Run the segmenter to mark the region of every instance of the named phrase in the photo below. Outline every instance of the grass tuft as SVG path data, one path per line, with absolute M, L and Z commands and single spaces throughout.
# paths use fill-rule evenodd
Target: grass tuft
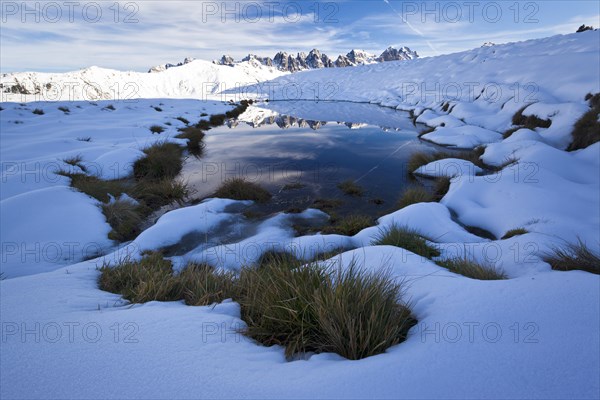
M 513 116 L 512 121 L 512 125 L 519 126 L 533 130 L 536 128 L 549 128 L 553 122 L 549 119 L 542 119 L 535 115 L 526 116 L 522 114 L 529 105 L 526 105 L 517 111 Z
M 327 234 L 337 234 L 349 236 L 353 236 L 362 230 L 373 225 L 374 221 L 371 217 L 364 215 L 348 215 L 336 220 L 334 224 L 323 228 L 322 233 Z
M 489 265 L 479 263 L 474 260 L 470 260 L 466 258 L 451 258 L 453 259 L 448 259 L 437 261 L 437 264 L 447 269 L 452 272 L 474 279 L 481 280 L 500 280 L 507 279 L 506 274 L 501 270 Z
M 287 357 L 306 352 L 334 352 L 350 359 L 359 359 L 384 352 L 387 348 L 404 340 L 409 328 L 415 323 L 407 306 L 399 302 L 402 294 L 402 285 L 398 283 L 387 273 L 368 273 L 352 264 L 348 269 L 335 271 L 330 267 L 312 263 L 299 267 L 283 261 L 269 263 L 258 269 L 243 269 L 240 275 L 240 293 L 238 301 L 241 306 L 242 317 L 248 325 L 245 333 L 265 345 L 283 345 Z
M 218 271 L 206 264 L 196 264 L 190 263 L 176 277 L 177 283 L 180 289 L 180 295 L 188 306 L 200 306 L 218 303 L 235 296 L 236 285 L 234 272 Z
M 516 229 L 512 229 L 506 232 L 501 238 L 503 240 L 511 238 L 515 236 L 522 235 L 530 232 L 523 228 L 514 228 Z
M 424 257 L 429 258 L 437 257 L 441 254 L 437 249 L 428 243 L 426 239 L 421 236 L 417 230 L 404 226 L 393 225 L 381 229 L 372 244 L 375 245 L 387 245 L 399 247 L 407 250 Z
M 71 186 L 79 191 L 84 193 L 104 203 L 109 203 L 111 194 L 115 198 L 126 192 L 126 188 L 123 182 L 118 180 L 103 180 L 96 177 L 88 175 L 84 173 L 73 173 L 65 171 L 58 171 L 57 174 L 71 178 Z
M 356 184 L 354 181 L 350 180 L 346 180 L 338 184 L 337 186 L 341 191 L 347 195 L 351 196 L 358 197 L 362 196 L 364 192 L 363 188 Z
M 311 207 L 326 212 L 340 207 L 343 203 L 343 201 L 337 199 L 319 198 L 314 201 Z
M 180 288 L 176 279 L 173 275 L 172 265 L 170 261 L 164 259 L 160 253 L 152 253 L 145 256 L 140 261 L 135 261 L 127 260 L 114 267 L 103 265 L 100 269 L 99 286 L 101 290 L 120 294 L 126 299 L 133 303 L 142 303 L 150 301 L 175 301 L 180 299 Z
M 187 147 L 189 152 L 193 155 L 199 157 L 202 153 L 204 146 L 203 140 L 205 136 L 205 132 L 196 127 L 187 127 L 179 129 L 180 133 L 175 137 L 182 139 L 187 139 Z
M 139 200 L 152 209 L 156 209 L 176 201 L 180 202 L 184 200 L 188 193 L 188 188 L 186 184 L 178 180 L 167 178 L 156 180 L 143 180 L 137 183 L 132 189 L 132 195 L 134 198 Z
M 272 196 L 269 192 L 257 184 L 255 183 L 249 182 L 242 178 L 234 178 L 225 181 L 215 193 L 215 197 L 237 200 L 251 200 L 260 203 L 264 203 L 270 200 Z
M 208 121 L 210 125 L 215 127 L 223 125 L 225 123 L 226 115 L 224 114 L 215 114 L 210 116 L 209 121 Z
M 116 200 L 112 202 L 103 204 L 102 203 L 101 208 L 103 213 L 112 230 L 108 235 L 109 239 L 122 242 L 132 240 L 140 233 L 140 229 L 143 219 L 144 212 L 140 206 L 128 200 Z
M 286 265 L 292 268 L 300 267 L 304 263 L 294 255 L 288 252 L 284 251 L 279 251 L 271 250 L 263 253 L 257 262 L 258 269 L 272 264 L 277 264 Z
M 33 110 L 32 113 L 38 115 L 43 115 L 46 113 L 41 109 L 37 108 Z
M 402 283 L 397 282 L 388 271 L 384 270 L 370 274 L 359 268 L 354 263 L 344 270 L 340 268 L 333 274 L 333 279 L 321 290 L 317 292 L 315 306 L 322 336 L 319 351 L 334 352 L 348 359 L 356 360 L 382 353 L 388 348 L 405 340 L 410 328 L 416 324 L 408 305 L 398 302 L 403 293 Z
M 597 95 L 587 94 L 586 99 L 592 108 L 581 117 L 575 124 L 572 134 L 573 139 L 567 150 L 572 151 L 585 148 L 599 141 L 600 141 L 600 93 L 595 94 Z
M 153 125 L 148 129 L 154 134 L 159 134 L 163 132 L 164 132 L 164 127 L 163 127 L 159 125 Z
M 82 164 L 83 158 L 81 155 L 76 155 L 78 156 L 74 156 L 63 159 L 63 162 L 74 167 L 79 167 L 82 171 L 86 172 L 87 171 L 86 167 Z
M 58 110 L 59 110 L 66 114 L 70 113 L 70 109 L 69 108 L 64 106 L 60 106 L 59 108 L 58 106 Z
M 433 197 L 435 201 L 440 201 L 448 192 L 450 188 L 451 180 L 450 178 L 446 177 L 439 177 L 435 179 L 434 186 L 434 197 Z
M 561 247 L 554 248 L 551 253 L 545 255 L 544 261 L 551 265 L 552 269 L 562 271 L 580 270 L 589 272 L 595 274 L 600 274 L 600 253 L 592 251 L 580 238 L 578 242 L 573 244 L 567 244 Z
M 405 189 L 397 203 L 398 210 L 410 205 L 423 202 L 430 202 L 434 201 L 433 195 L 425 188 L 420 186 L 413 186 Z
M 134 177 L 138 180 L 159 180 L 167 178 L 172 179 L 178 175 L 182 168 L 182 148 L 178 145 L 173 143 L 163 142 L 152 145 L 142 151 L 147 155 L 137 160 L 133 165 Z

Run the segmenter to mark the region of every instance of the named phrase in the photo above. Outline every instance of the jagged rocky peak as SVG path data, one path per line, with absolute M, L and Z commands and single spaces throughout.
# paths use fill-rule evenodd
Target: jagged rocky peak
M 245 57 L 240 61 L 244 62 L 248 62 L 254 65 L 263 65 L 271 67 L 273 66 L 273 60 L 269 57 L 261 57 L 253 54 L 249 54 L 249 55 Z M 233 65 L 233 61 L 232 63 L 229 65 Z
M 192 57 L 186 57 L 183 62 L 180 62 L 176 64 L 169 63 L 162 65 L 155 66 L 151 68 L 150 68 L 148 72 L 151 73 L 161 72 L 173 67 L 176 67 L 191 63 L 196 59 Z
M 378 57 L 363 50 L 353 49 L 345 55 L 339 55 L 335 61 L 326 54 L 317 49 L 312 49 L 307 55 L 304 51 L 296 54 L 279 51 L 273 58 L 258 56 L 254 54 L 250 54 L 242 59 L 240 62 L 247 62 L 253 65 L 257 66 L 261 65 L 275 68 L 281 71 L 294 72 L 310 69 L 330 68 L 339 67 L 346 67 L 390 61 L 407 60 L 418 58 L 418 54 L 407 47 L 403 47 L 399 49 L 389 47 Z M 214 64 L 233 66 L 238 62 L 228 55 L 224 55 L 218 60 L 213 61 Z M 182 63 L 176 65 L 170 64 L 153 68 L 149 72 L 159 72 L 174 66 L 182 65 Z
M 220 60 L 217 61 L 213 61 L 213 63 L 221 65 L 224 65 L 233 66 L 235 62 L 234 58 L 228 55 L 223 55 Z
M 354 49 L 347 53 L 346 58 L 352 63 L 356 65 L 368 64 L 375 62 L 376 56 L 372 54 L 370 54 L 363 50 L 358 50 Z
M 337 59 L 334 64 L 335 64 L 336 67 L 347 67 L 352 66 L 352 64 L 348 57 L 343 55 L 339 55 Z
M 410 60 L 419 57 L 415 50 L 413 51 L 406 47 L 403 47 L 399 49 L 394 48 L 390 46 L 377 58 L 377 62 L 397 61 L 402 60 Z

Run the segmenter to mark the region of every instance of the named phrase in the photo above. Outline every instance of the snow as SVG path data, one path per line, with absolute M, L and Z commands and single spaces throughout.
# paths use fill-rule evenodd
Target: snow
M 573 129 L 575 123 L 579 117 L 585 113 L 588 109 L 587 105 L 583 104 L 565 103 L 548 104 L 544 103 L 534 103 L 526 108 L 522 113 L 524 116 L 535 115 L 543 119 L 549 119 L 553 122 L 549 128 L 540 130 L 542 136 L 546 142 L 558 148 L 566 149 L 571 141 L 570 133 Z
M 440 127 L 433 131 L 422 136 L 422 139 L 428 140 L 438 144 L 464 149 L 470 149 L 478 146 L 484 144 L 500 141 L 503 137 L 497 132 L 493 131 L 476 126 L 469 125 L 455 128 L 445 127 Z
M 441 202 L 457 213 L 461 222 L 469 225 L 482 227 L 500 238 L 507 230 L 521 227 L 531 221 L 540 220 L 535 226 L 535 231 L 546 234 L 550 238 L 561 238 L 572 243 L 577 237 L 593 245 L 600 242 L 600 233 L 598 229 L 600 225 L 600 176 L 590 172 L 600 170 L 600 144 L 597 143 L 584 150 L 584 157 L 562 151 L 540 142 L 528 146 L 511 153 L 520 161 L 495 174 L 458 180 L 452 183 L 450 190 Z
M 53 174 L 67 157 L 82 156 L 82 164 L 102 177 L 124 177 L 145 146 L 163 140 L 174 141 L 179 115 L 195 122 L 201 112 L 222 112 L 230 106 L 216 102 L 168 99 L 164 97 L 199 97 L 199 81 L 232 82 L 241 75 L 260 81 L 274 76 L 195 62 L 156 74 L 121 73 L 93 68 L 72 74 L 51 76 L 56 82 L 93 77 L 103 84 L 133 79 L 140 84 L 140 95 L 164 98 L 121 102 L 2 103 L 1 120 L 2 191 L 1 195 L 2 271 L 7 279 L 0 281 L 2 338 L 0 398 L 10 398 L 367 398 L 598 398 L 600 394 L 600 276 L 581 271 L 554 272 L 542 258 L 554 246 L 582 240 L 595 250 L 600 242 L 600 142 L 580 151 L 566 152 L 571 125 L 588 109 L 583 100 L 587 92 L 600 92 L 598 32 L 589 32 L 481 48 L 451 55 L 341 69 L 318 70 L 282 76 L 274 81 L 251 88 L 260 97 L 281 100 L 282 87 L 336 84 L 334 92 L 319 95 L 349 103 L 270 102 L 261 110 L 253 110 L 241 119 L 253 123 L 280 112 L 315 120 L 357 116 L 353 122 L 375 124 L 417 133 L 388 115 L 394 109 L 412 110 L 418 121 L 437 128 L 423 139 L 458 148 L 486 147 L 481 161 L 497 166 L 514 161 L 499 172 L 485 175 L 471 163 L 456 159 L 440 160 L 422 167 L 421 174 L 452 177 L 450 190 L 439 203 L 417 203 L 384 216 L 354 236 L 319 234 L 294 238 L 292 226 L 296 217 L 317 220 L 327 217 L 311 208 L 299 215 L 275 214 L 260 220 L 247 220 L 241 212 L 249 203 L 217 198 L 166 213 L 132 242 L 117 248 L 106 237 L 109 230 L 95 200 L 68 188 L 68 179 Z M 256 261 L 263 251 L 283 249 L 306 259 L 335 248 L 351 249 L 330 260 L 345 268 L 354 261 L 368 270 L 386 269 L 405 284 L 406 295 L 419 322 L 412 328 L 406 341 L 377 356 L 351 362 L 332 354 L 308 355 L 294 362 L 286 361 L 281 346 L 263 347 L 242 335 L 239 305 L 232 301 L 204 307 L 190 307 L 178 302 L 129 305 L 117 295 L 98 290 L 98 266 L 141 255 L 141 251 L 165 248 L 190 239 L 192 247 L 170 257 L 178 269 L 189 261 L 201 261 L 232 271 Z M 510 279 L 499 281 L 479 281 L 457 275 L 405 249 L 371 244 L 379 232 L 395 224 L 416 229 L 447 257 L 466 256 L 503 270 Z M 81 254 L 50 260 L 21 259 L 27 253 L 7 246 L 14 242 L 27 248 L 58 243 L 98 243 L 106 255 L 89 260 Z M 551 119 L 551 128 L 521 129 L 504 141 L 501 134 L 512 126 L 512 115 L 527 104 L 524 114 Z M 444 87 L 457 83 L 478 82 L 477 90 L 449 99 L 428 95 L 422 83 Z M 376 103 L 390 108 L 368 116 L 353 102 Z M 466 225 L 486 229 L 499 239 L 491 241 L 467 232 Z M 2 81 L 40 79 L 41 74 L 3 75 Z M 524 87 L 534 81 L 536 92 L 522 92 L 517 100 L 512 86 Z M 524 227 L 529 233 L 500 240 L 508 230 Z M 171 122 L 164 133 L 154 136 L 147 127 Z M 45 115 L 33 115 L 33 108 L 44 108 Z M 61 105 L 69 106 L 69 115 L 57 110 Z M 487 96 L 479 95 L 485 84 L 490 88 Z M 450 110 L 443 111 L 442 102 L 450 101 Z M 301 97 L 314 100 L 314 91 Z M 116 111 L 103 108 L 114 103 Z
M 458 177 L 467 177 L 482 173 L 484 171 L 479 167 L 470 162 L 471 161 L 454 158 L 445 159 L 434 161 L 418 168 L 414 173 L 418 175 L 433 177 L 447 177 L 451 178 Z
M 105 221 L 97 206 L 85 195 L 65 186 L 57 186 L 36 190 L 15 196 L 0 202 L 2 249 L 2 272 L 9 276 L 15 276 L 46 271 L 51 268 L 75 262 L 87 257 L 93 257 L 111 244 L 106 235 L 110 232 L 110 227 Z

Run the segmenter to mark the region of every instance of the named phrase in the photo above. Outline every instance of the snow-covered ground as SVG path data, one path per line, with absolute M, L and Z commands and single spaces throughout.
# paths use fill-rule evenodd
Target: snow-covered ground
M 478 398 L 598 398 L 600 394 L 600 277 L 583 271 L 555 272 L 541 258 L 552 246 L 581 239 L 597 252 L 600 241 L 600 142 L 580 151 L 566 152 L 573 123 L 587 110 L 584 94 L 600 92 L 600 35 L 595 31 L 491 47 L 446 56 L 352 68 L 301 72 L 253 88 L 254 93 L 275 100 L 287 98 L 285 88 L 307 86 L 335 89 L 328 99 L 374 103 L 415 112 L 416 120 L 438 128 L 423 138 L 456 147 L 487 146 L 481 159 L 492 166 L 516 160 L 497 174 L 478 175 L 474 165 L 452 160 L 422 167 L 422 174 L 453 176 L 450 190 L 440 203 L 419 203 L 380 218 L 377 225 L 350 237 L 334 235 L 293 236 L 288 215 L 278 214 L 247 230 L 247 235 L 224 244 L 203 247 L 174 258 L 177 266 L 188 260 L 208 261 L 217 266 L 235 270 L 273 245 L 309 258 L 312 253 L 338 247 L 353 248 L 338 259 L 344 267 L 354 259 L 369 269 L 390 268 L 395 277 L 407 281 L 407 294 L 419 323 L 410 330 L 408 340 L 379 355 L 352 362 L 330 353 L 287 362 L 282 348 L 260 346 L 235 331 L 243 325 L 237 303 L 227 302 L 209 307 L 190 307 L 180 303 L 124 304 L 119 296 L 98 290 L 96 266 L 174 243 L 192 232 L 209 235 L 228 226 L 245 227 L 240 203 L 218 198 L 168 213 L 131 243 L 98 259 L 36 260 L 36 247 L 53 242 L 110 244 L 105 237 L 109 229 L 94 200 L 68 189 L 66 179 L 26 179 L 28 171 L 37 176 L 66 157 L 82 154 L 84 161 L 106 167 L 131 163 L 146 144 L 169 137 L 177 129 L 177 115 L 195 121 L 200 112 L 222 112 L 226 105 L 188 100 L 141 100 L 131 105 L 115 102 L 115 112 L 102 108 L 111 103 L 67 103 L 69 116 L 56 109 L 63 103 L 2 103 L 2 267 L 9 277 L 0 283 L 2 328 L 1 397 L 6 398 Z M 465 254 L 503 269 L 510 279 L 498 281 L 478 281 L 452 273 L 419 256 L 395 247 L 369 245 L 379 229 L 393 224 L 409 225 L 437 244 L 445 257 Z M 503 141 L 501 133 L 510 127 L 515 111 L 532 102 L 523 112 L 552 120 L 551 128 L 521 129 Z M 487 240 L 467 232 L 462 225 L 484 228 L 498 238 L 513 228 L 525 228 L 529 233 L 504 240 Z M 447 98 L 441 88 L 473 86 L 479 84 L 474 93 Z M 294 112 L 304 118 L 323 119 L 306 102 L 297 102 Z M 160 135 L 151 135 L 148 127 L 170 121 L 173 125 Z M 160 95 L 179 97 L 182 92 L 170 87 Z M 320 212 L 307 210 L 304 217 L 318 218 Z M 34 108 L 44 108 L 45 115 L 31 114 Z M 266 106 L 283 113 L 275 101 Z M 25 248 L 8 247 L 7 243 L 26 244 Z M 301 97 L 314 99 L 314 92 Z
M 185 140 L 173 138 L 178 134 L 177 128 L 185 126 L 177 117 L 182 117 L 192 122 L 200 121 L 202 113 L 211 114 L 222 113 L 232 108 L 224 103 L 193 100 L 154 100 L 137 99 L 132 101 L 69 102 L 2 103 L 0 114 L 2 174 L 0 197 L 2 252 L 1 272 L 7 277 L 17 276 L 46 271 L 104 253 L 114 246 L 107 236 L 110 229 L 98 207 L 98 201 L 70 188 L 70 179 L 54 173 L 62 169 L 80 173 L 79 167 L 66 164 L 64 160 L 81 156 L 82 164 L 89 173 L 104 179 L 117 179 L 131 174 L 133 162 L 143 155 L 142 150 L 157 142 L 171 141 L 185 145 Z M 160 134 L 153 134 L 149 128 L 154 125 L 161 125 L 165 130 Z M 43 110 L 43 115 L 33 114 L 36 109 Z M 68 109 L 68 113 L 61 111 L 59 107 Z

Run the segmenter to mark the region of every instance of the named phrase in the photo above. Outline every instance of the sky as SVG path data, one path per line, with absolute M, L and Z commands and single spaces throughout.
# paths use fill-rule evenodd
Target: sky
M 154 1 L 89 1 L 73 0 L 41 1 L 10 1 L 0 0 L 0 73 L 21 71 L 64 72 L 92 66 L 145 72 L 154 65 L 181 62 L 185 57 L 212 60 L 227 54 L 239 59 L 250 53 L 272 57 L 280 50 L 295 53 L 316 48 L 334 58 L 353 49 L 362 49 L 378 55 L 389 46 L 398 47 L 405 46 L 417 51 L 420 56 L 432 56 L 466 50 L 481 46 L 485 42 L 504 43 L 574 32 L 582 24 L 598 27 L 600 23 L 600 2 L 594 0 L 532 1 L 408 1 L 394 0 L 290 1 L 284 0 L 262 1 Z

